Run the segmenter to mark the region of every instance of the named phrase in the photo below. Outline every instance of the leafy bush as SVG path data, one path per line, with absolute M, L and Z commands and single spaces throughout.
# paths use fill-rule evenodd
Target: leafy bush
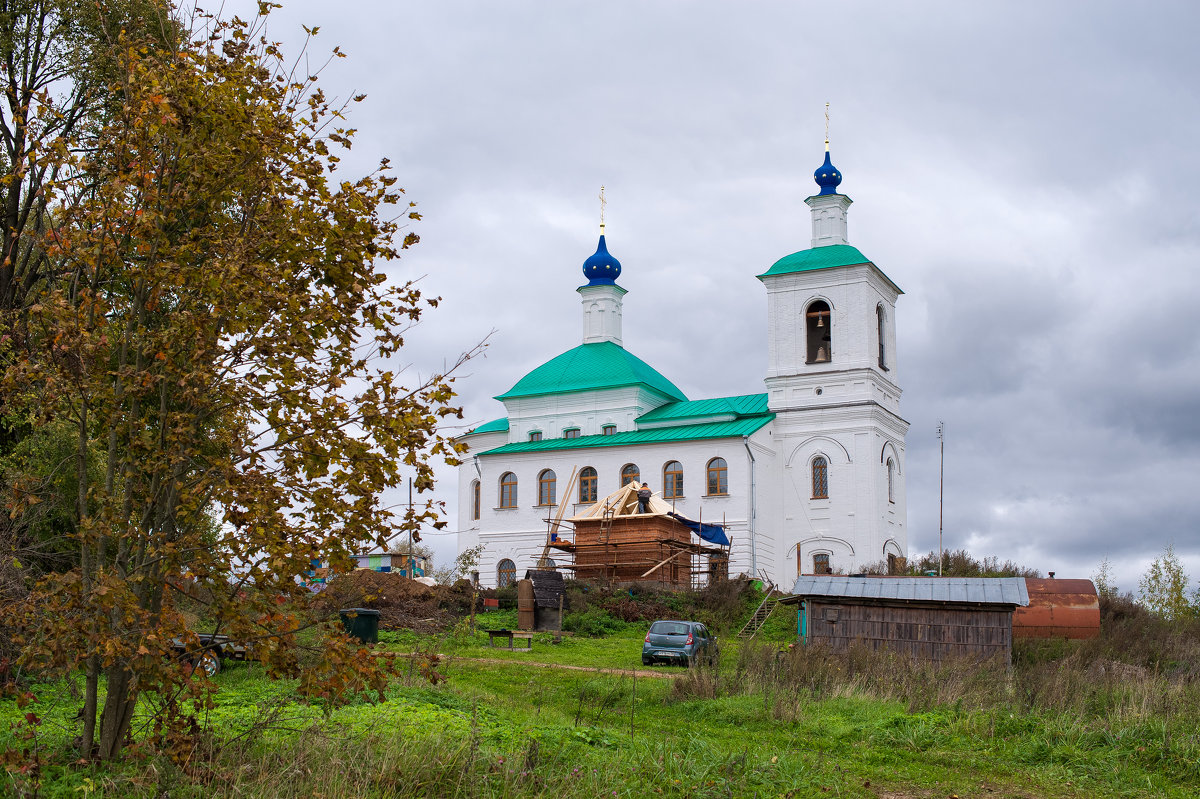
M 571 614 L 565 614 L 563 625 L 564 629 L 577 634 L 589 637 L 602 637 L 628 629 L 629 624 L 611 615 L 606 611 L 598 608 L 592 608 L 581 613 Z

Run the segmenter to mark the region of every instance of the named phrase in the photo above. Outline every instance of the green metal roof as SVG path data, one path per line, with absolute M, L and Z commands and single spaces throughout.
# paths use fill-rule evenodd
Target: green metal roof
M 681 420 L 720 416 L 739 416 L 768 414 L 767 394 L 758 394 L 669 403 L 649 411 L 638 418 L 636 423 L 651 422 L 664 422 L 670 420 Z
M 493 455 L 600 447 L 633 445 L 721 438 L 740 437 L 754 433 L 775 418 L 773 414 L 763 414 L 727 422 L 675 426 L 603 435 L 586 436 L 573 439 L 552 439 L 533 442 L 519 442 L 511 443 L 480 453 L 486 455 Z
M 507 418 L 500 418 L 485 423 L 469 431 L 466 435 L 496 432 L 507 432 L 509 429 L 509 422 Z
M 670 381 L 643 361 L 613 342 L 601 342 L 580 345 L 556 357 L 525 375 L 508 391 L 495 398 L 499 400 L 523 397 L 613 388 L 637 385 L 644 385 L 676 400 L 686 400 L 685 395 Z
M 800 251 L 786 256 L 777 261 L 766 273 L 758 276 L 759 278 L 791 273 L 867 263 L 871 262 L 856 248 L 849 245 L 829 245 Z

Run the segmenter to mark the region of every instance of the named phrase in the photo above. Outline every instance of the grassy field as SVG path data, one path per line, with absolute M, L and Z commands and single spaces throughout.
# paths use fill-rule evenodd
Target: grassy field
M 78 686 L 67 680 L 35 685 L 40 781 L 11 774 L 0 792 L 41 797 L 385 797 L 396 796 L 529 797 L 665 796 L 678 797 L 785 796 L 890 797 L 1196 797 L 1200 788 L 1200 704 L 1195 687 L 1149 674 L 1078 681 L 1071 651 L 1019 653 L 1014 670 L 951 664 L 938 669 L 865 653 L 835 659 L 801 649 L 779 652 L 792 635 L 794 618 L 779 612 L 758 642 L 742 647 L 732 635 L 722 637 L 721 663 L 714 669 L 642 668 L 639 656 L 644 624 L 617 625 L 605 638 L 536 636 L 531 653 L 488 648 L 486 634 L 461 627 L 440 637 L 384 632 L 381 650 L 439 652 L 446 681 L 432 687 L 414 672 L 391 684 L 385 701 L 332 708 L 296 703 L 290 683 L 266 680 L 256 664 L 230 663 L 218 678 L 219 703 L 201 717 L 197 748 L 178 764 L 158 757 L 134 758 L 119 766 L 70 765 L 70 745 L 77 732 Z M 27 711 L 3 701 L 0 705 L 0 747 L 17 744 L 10 727 Z M 513 626 L 502 612 L 477 619 L 479 628 Z

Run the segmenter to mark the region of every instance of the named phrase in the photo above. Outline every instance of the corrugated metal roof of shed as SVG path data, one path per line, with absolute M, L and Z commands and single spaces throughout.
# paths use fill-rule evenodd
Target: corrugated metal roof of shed
M 798 577 L 791 593 L 797 597 L 813 596 L 964 603 L 1002 604 L 1028 606 L 1029 599 L 1024 578 L 947 578 L 925 577 L 852 577 L 841 575 L 811 575 Z

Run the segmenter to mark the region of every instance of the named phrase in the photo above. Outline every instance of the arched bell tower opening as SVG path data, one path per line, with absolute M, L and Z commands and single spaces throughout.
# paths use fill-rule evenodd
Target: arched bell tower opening
M 882 304 L 876 305 L 876 316 L 878 359 L 878 365 L 881 370 L 888 371 L 887 363 L 885 313 Z
M 805 313 L 806 325 L 806 364 L 829 363 L 832 359 L 832 320 L 829 304 L 822 300 L 817 300 L 809 305 Z

